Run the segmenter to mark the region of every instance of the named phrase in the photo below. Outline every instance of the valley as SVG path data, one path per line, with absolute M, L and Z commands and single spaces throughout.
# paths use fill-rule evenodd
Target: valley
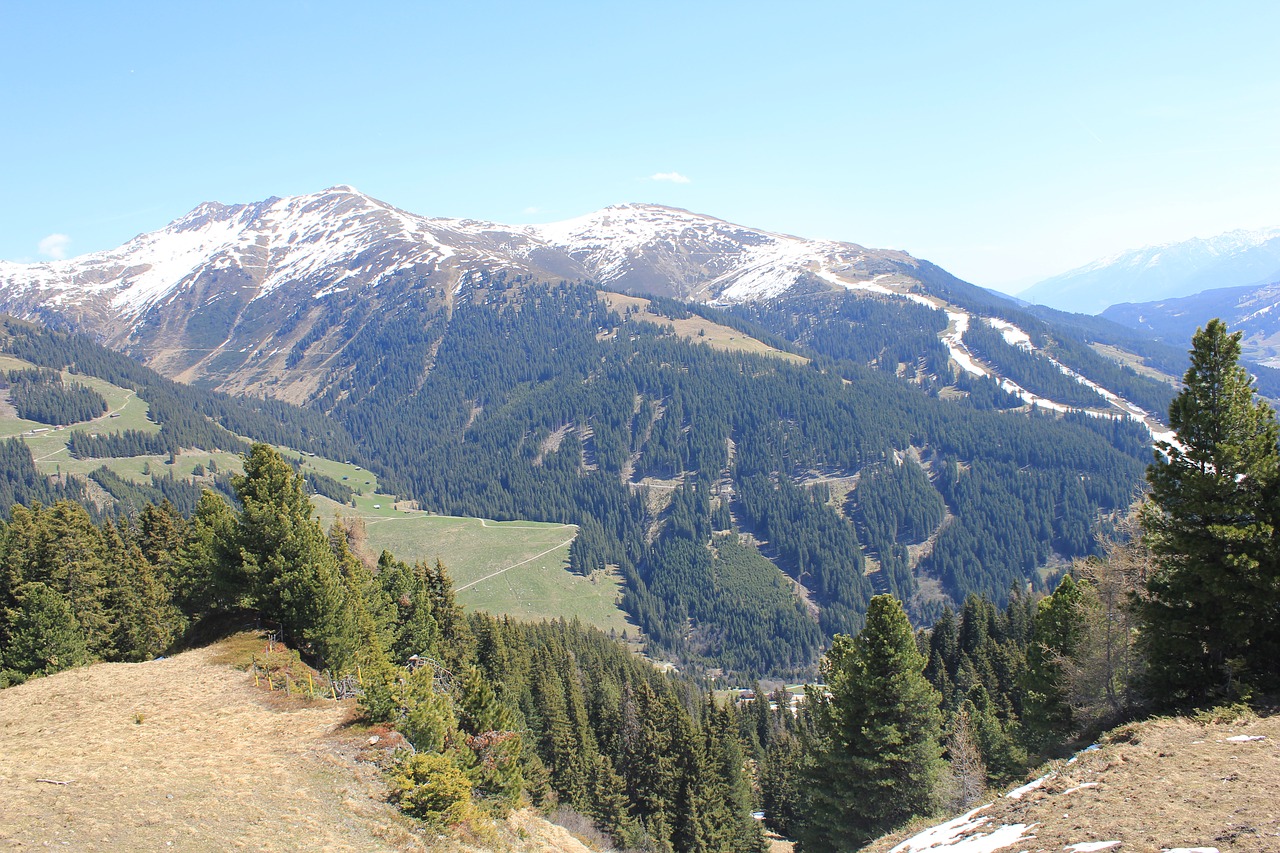
M 361 720 L 396 727 L 417 752 L 387 759 L 387 783 L 353 782 L 429 822 L 546 837 L 517 806 L 571 804 L 562 820 L 587 832 L 690 849 L 699 832 L 718 836 L 706 848 L 756 851 L 761 833 L 747 806 L 763 803 L 769 825 L 821 848 L 827 806 L 794 788 L 794 779 L 846 761 L 801 729 L 844 725 L 829 710 L 879 690 L 871 664 L 843 671 L 853 654 L 912 661 L 886 707 L 902 713 L 921 707 L 925 754 L 939 747 L 942 716 L 981 744 L 980 783 L 1004 786 L 1075 734 L 1117 713 L 1069 704 L 1056 654 L 1092 661 L 1090 644 L 1045 651 L 1057 623 L 1108 605 L 1084 577 L 1121 558 L 1105 532 L 1126 525 L 1154 444 L 1177 436 L 1155 413 L 1168 410 L 1176 355 L 1107 321 L 1024 309 L 904 254 L 766 233 L 670 208 L 627 204 L 554 226 L 510 227 L 415 217 L 342 187 L 315 196 L 231 207 L 210 205 L 109 255 L 0 279 L 0 306 L 41 305 L 0 327 L 5 409 L 0 415 L 0 495 L 13 515 L 10 560 L 43 553 L 43 536 L 85 563 L 61 599 L 59 570 L 30 559 L 11 586 L 9 680 L 88 660 L 144 660 L 186 638 L 268 617 L 297 648 L 283 678 L 358 695 Z M 798 693 L 748 699 L 742 685 L 810 682 L 819 675 L 828 686 L 804 693 L 816 716 L 792 713 Z M 359 822 L 335 814 L 319 790 L 307 812 L 355 831 Z M 838 774 L 830 782 L 857 802 L 859 774 Z M 936 806 L 921 798 L 893 803 L 903 819 Z M 924 761 L 919 791 L 946 788 Z M 200 826 L 213 835 L 240 832 L 233 821 Z M 947 740 L 953 773 L 961 773 L 960 744 Z M 355 814 L 380 821 L 378 804 Z
M 1041 588 L 1075 558 L 1096 552 L 1094 528 L 1130 502 L 1171 388 L 1116 360 L 1144 364 L 1119 328 L 1055 325 L 901 252 L 779 235 L 660 205 L 620 205 L 559 224 L 521 227 L 411 215 L 343 186 L 319 193 L 246 205 L 204 204 L 171 225 L 109 252 L 58 263 L 0 267 L 0 308 L 88 332 L 188 385 L 165 385 L 140 375 L 117 386 L 124 393 L 188 396 L 222 432 L 169 408 L 129 433 L 97 421 L 69 428 L 71 448 L 44 434 L 30 436 L 39 471 L 86 474 L 102 464 L 146 490 L 146 473 L 235 472 L 247 440 L 265 440 L 287 451 L 319 492 L 364 519 L 371 550 L 447 563 L 465 604 L 525 618 L 577 617 L 610 631 L 643 636 L 652 653 L 697 669 L 792 679 L 810 670 L 825 636 L 857 629 L 868 598 L 878 591 L 900 595 L 923 625 L 974 592 L 1003 602 L 1013 588 Z M 904 454 L 929 474 L 909 500 L 942 503 L 949 522 L 922 543 L 857 516 L 859 477 Z M 534 527 L 508 544 L 445 518 L 482 518 Z M 229 421 L 218 412 L 238 403 L 271 410 L 290 435 L 257 419 Z M 72 359 L 43 349 L 34 364 L 64 369 Z M 745 543 L 745 552 L 719 546 L 712 533 Z M 134 371 L 122 363 L 99 373 L 113 377 Z

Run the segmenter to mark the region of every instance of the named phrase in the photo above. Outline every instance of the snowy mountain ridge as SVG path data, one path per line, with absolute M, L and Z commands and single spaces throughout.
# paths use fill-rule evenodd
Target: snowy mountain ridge
M 1207 289 L 1255 284 L 1280 278 L 1280 227 L 1252 230 L 1236 230 L 1215 236 L 1149 246 L 1117 253 L 1042 281 L 1018 294 L 1019 298 L 1065 310 L 1098 314 L 1110 305 L 1122 302 L 1145 302 L 1187 296 Z
M 99 309 L 134 320 L 205 272 L 237 268 L 251 272 L 261 299 L 285 284 L 312 282 L 318 297 L 354 278 L 371 287 L 407 272 L 426 274 L 439 270 L 508 269 L 551 277 L 589 277 L 605 285 L 653 285 L 655 275 L 674 283 L 670 296 L 736 301 L 777 296 L 804 274 L 819 272 L 852 282 L 864 277 L 856 269 L 871 257 L 913 262 L 905 253 L 867 250 L 853 244 L 806 240 L 738 226 L 710 217 L 660 205 L 624 204 L 556 224 L 516 226 L 466 219 L 430 218 L 412 214 L 340 185 L 315 194 L 231 205 L 207 201 L 164 228 L 136 237 L 119 248 L 58 261 L 27 264 L 0 262 L 0 300 L 26 314 L 37 305 L 68 308 L 88 302 L 108 303 Z
M 343 351 L 369 317 L 446 319 L 460 300 L 493 298 L 492 284 L 503 290 L 511 279 L 551 282 L 589 279 L 612 290 L 720 304 L 768 300 L 780 296 L 852 291 L 876 298 L 906 299 L 947 314 L 947 329 L 938 335 L 959 368 L 975 376 L 988 376 L 1029 405 L 1065 412 L 1071 408 L 1034 394 L 974 356 L 963 341 L 972 320 L 998 324 L 948 301 L 947 288 L 968 286 L 901 251 L 869 249 L 853 243 L 811 240 L 742 226 L 686 210 L 654 204 L 620 204 L 558 223 L 516 226 L 471 219 L 428 218 L 407 212 L 342 185 L 313 194 L 231 205 L 208 201 L 158 231 L 142 234 L 118 248 L 60 261 L 32 264 L 0 263 L 0 311 L 86 332 L 180 381 L 208 383 L 230 392 L 266 392 L 300 403 L 329 387 L 352 366 Z M 1110 393 L 1100 416 L 1129 417 L 1159 429 L 1147 413 Z M 1010 343 L 1034 349 L 1026 332 L 1006 322 L 1000 329 Z M 1084 384 L 1094 385 L 1042 352 L 1059 371 Z

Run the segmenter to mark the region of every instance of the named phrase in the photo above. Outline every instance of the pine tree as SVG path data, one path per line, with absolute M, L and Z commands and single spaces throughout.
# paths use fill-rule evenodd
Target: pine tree
M 1142 637 L 1154 693 L 1171 701 L 1197 701 L 1216 696 L 1234 697 L 1251 685 L 1273 684 L 1280 673 L 1280 563 L 1275 542 L 1280 480 L 1280 451 L 1277 447 L 1278 428 L 1272 408 L 1255 399 L 1250 376 L 1238 363 L 1241 333 L 1228 334 L 1225 325 L 1216 318 L 1193 336 L 1190 366 L 1184 378 L 1184 387 L 1170 406 L 1170 425 L 1177 434 L 1177 442 L 1158 442 L 1158 456 L 1148 470 L 1152 504 L 1142 521 L 1156 564 L 1140 611 L 1146 624 Z
M 1035 619 L 1032 640 L 1027 652 L 1027 670 L 1024 681 L 1025 692 L 1023 721 L 1031 749 L 1046 749 L 1069 738 L 1075 731 L 1075 717 L 1069 700 L 1070 688 L 1069 674 L 1072 663 L 1079 653 L 1087 628 L 1085 602 L 1089 592 L 1088 583 L 1076 583 L 1070 575 L 1065 575 L 1053 594 L 1040 601 Z
M 311 517 L 311 506 L 301 476 L 295 473 L 273 447 L 256 443 L 245 458 L 245 474 L 232 482 L 242 504 L 237 533 L 243 564 L 254 593 L 254 604 L 266 618 L 278 620 L 285 636 L 305 651 L 340 670 L 355 659 L 356 620 L 339 567 L 319 522 Z
M 248 604 L 250 591 L 237 541 L 237 521 L 233 509 L 220 494 L 207 489 L 202 493 L 176 553 L 174 564 L 176 599 L 194 621 L 216 612 L 224 612 Z
M 807 772 L 811 800 L 799 836 L 805 853 L 848 850 L 932 808 L 941 765 L 939 696 L 922 674 L 927 660 L 918 650 L 907 616 L 896 599 L 882 594 L 871 599 L 864 628 L 855 639 L 839 634 L 824 659 L 822 671 L 830 694 L 809 690 L 818 738 Z
M 67 600 L 44 583 L 30 582 L 16 588 L 16 605 L 0 615 L 0 631 L 7 639 L 0 661 L 0 670 L 11 670 L 24 676 L 51 673 L 86 663 L 88 659 L 84 635 Z M 0 683 L 7 679 L 0 675 Z

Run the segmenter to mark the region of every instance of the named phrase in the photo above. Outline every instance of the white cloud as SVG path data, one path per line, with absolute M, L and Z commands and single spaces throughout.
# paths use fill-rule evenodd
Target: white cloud
M 677 172 L 673 171 L 671 172 L 664 172 L 656 173 L 648 178 L 652 181 L 661 181 L 682 184 L 686 184 L 691 183 L 691 179 Z
M 531 206 L 524 208 L 523 213 L 526 214 L 537 214 L 541 212 L 541 209 L 535 206 Z
M 57 260 L 64 259 L 71 239 L 67 234 L 55 233 L 47 236 L 40 240 L 38 244 L 38 250 L 41 255 Z

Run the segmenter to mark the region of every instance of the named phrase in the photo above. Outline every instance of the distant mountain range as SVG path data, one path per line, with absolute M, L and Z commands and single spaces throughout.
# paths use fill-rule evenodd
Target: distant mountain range
M 1168 342 L 1185 341 L 1209 320 L 1216 317 L 1224 320 L 1232 331 L 1243 331 L 1242 348 L 1245 358 L 1269 367 L 1280 367 L 1280 280 L 1270 284 L 1209 290 L 1191 296 L 1140 303 L 1121 303 L 1107 308 L 1100 316 Z
M 61 261 L 31 264 L 0 263 L 0 307 L 16 315 L 90 332 L 110 346 L 125 349 L 167 375 L 237 392 L 281 378 L 293 347 L 315 327 L 315 314 L 348 315 L 352 308 L 389 307 L 411 290 L 430 294 L 436 309 L 448 311 L 470 281 L 493 273 L 539 281 L 590 280 L 613 289 L 702 301 L 736 302 L 774 297 L 804 281 L 821 286 L 911 288 L 926 265 L 902 252 L 867 249 L 851 243 L 813 241 L 747 228 L 675 208 L 639 204 L 617 205 L 574 220 L 539 226 L 512 226 L 480 221 L 424 217 L 402 211 L 343 185 L 314 194 L 238 205 L 205 203 L 161 230 L 139 236 L 119 248 Z M 318 390 L 310 375 L 301 380 L 271 383 L 271 394 L 300 401 Z
M 1142 303 L 1188 296 L 1204 290 L 1263 284 L 1280 280 L 1280 227 L 1254 231 L 1237 230 L 1211 238 L 1200 238 L 1132 250 L 1108 257 L 1042 281 L 1019 293 L 1019 299 L 1072 312 L 1096 314 L 1119 302 Z

